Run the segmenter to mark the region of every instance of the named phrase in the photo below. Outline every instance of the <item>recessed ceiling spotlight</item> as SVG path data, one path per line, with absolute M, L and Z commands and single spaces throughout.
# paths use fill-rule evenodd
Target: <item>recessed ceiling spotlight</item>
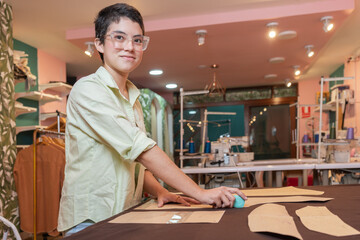
M 150 70 L 149 73 L 151 75 L 162 75 L 163 74 L 163 70 L 159 69 L 152 69 L 154 70 Z
M 286 87 L 290 87 L 292 84 L 290 79 L 285 79 L 285 83 Z
M 266 25 L 268 29 L 268 34 L 269 38 L 275 38 L 277 34 L 277 29 L 278 23 L 276 22 L 271 22 Z
M 198 40 L 197 41 L 199 46 L 204 45 L 205 43 L 205 37 L 207 33 L 207 30 L 201 29 L 202 30 L 198 30 L 195 32 L 198 37 Z
M 273 64 L 280 63 L 281 63 L 285 61 L 285 58 L 283 57 L 272 57 L 274 58 L 270 58 L 269 61 L 271 63 L 275 63 Z
M 292 30 L 286 30 L 288 31 L 284 31 L 279 33 L 277 38 L 281 40 L 286 40 L 294 38 L 297 36 L 297 32 Z
M 166 88 L 170 89 L 174 89 L 177 88 L 177 84 L 173 83 L 169 83 L 171 84 L 166 84 Z
M 299 68 L 300 66 L 299 65 L 295 65 L 294 67 L 293 65 L 294 70 L 294 74 L 295 76 L 299 76 L 301 73 L 300 69 Z
M 268 74 L 264 76 L 264 79 L 270 79 L 277 78 L 278 75 L 276 74 Z
M 87 45 L 87 48 L 84 52 L 87 56 L 92 57 L 92 56 L 94 52 L 94 48 L 93 50 L 94 43 L 92 42 L 85 42 L 85 45 Z
M 327 32 L 331 31 L 333 29 L 334 25 L 331 21 L 333 18 L 332 16 L 327 16 L 323 17 L 319 20 L 324 23 L 322 24 L 324 25 L 323 28 L 324 31 Z
M 307 49 L 307 53 L 306 51 L 308 57 L 310 58 L 314 56 L 314 50 L 313 52 L 314 45 L 307 45 L 306 44 L 305 49 Z
M 190 110 L 188 113 L 192 115 L 196 114 L 196 111 L 194 110 Z
M 204 65 L 199 65 L 198 67 L 199 69 L 203 69 L 208 68 L 208 65 L 206 65 L 202 64 Z

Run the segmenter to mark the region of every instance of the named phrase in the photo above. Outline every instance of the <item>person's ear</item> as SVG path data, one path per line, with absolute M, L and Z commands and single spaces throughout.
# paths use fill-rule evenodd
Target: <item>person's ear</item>
M 94 42 L 96 48 L 98 52 L 103 53 L 104 53 L 104 44 L 102 43 L 101 42 L 99 38 L 96 38 Z

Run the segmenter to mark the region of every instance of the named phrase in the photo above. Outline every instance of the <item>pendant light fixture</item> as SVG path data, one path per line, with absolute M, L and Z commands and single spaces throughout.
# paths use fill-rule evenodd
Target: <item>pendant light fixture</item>
M 213 78 L 210 84 L 205 86 L 205 90 L 207 90 L 209 91 L 208 95 L 210 95 L 219 94 L 224 96 L 225 94 L 225 90 L 217 79 L 216 75 L 216 71 L 219 67 L 219 65 L 215 64 L 214 64 L 209 67 L 213 70 Z

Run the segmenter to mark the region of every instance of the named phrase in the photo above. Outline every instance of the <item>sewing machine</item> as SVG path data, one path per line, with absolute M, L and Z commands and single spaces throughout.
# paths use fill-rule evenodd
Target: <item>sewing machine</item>
M 241 153 L 238 148 L 238 152 L 232 152 L 232 147 L 234 146 L 238 147 L 239 145 L 245 149 L 249 147 L 249 136 L 242 136 L 240 137 L 222 137 L 215 141 L 211 142 L 211 155 L 206 165 L 221 166 L 234 166 L 237 162 L 242 161 L 250 161 L 254 159 L 254 153 L 252 152 Z

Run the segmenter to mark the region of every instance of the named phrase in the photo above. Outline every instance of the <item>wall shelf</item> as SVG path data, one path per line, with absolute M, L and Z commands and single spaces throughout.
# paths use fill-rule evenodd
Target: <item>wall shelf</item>
M 52 112 L 48 113 L 40 113 L 40 121 L 43 121 L 49 118 L 52 118 L 57 117 L 57 112 Z M 60 112 L 60 116 L 66 117 L 67 116 L 66 113 L 64 113 Z
M 47 127 L 48 126 L 43 126 L 33 125 L 31 126 L 24 126 L 16 127 L 16 134 L 20 134 L 18 133 L 26 131 L 31 131 L 37 129 L 43 129 Z
M 39 101 L 41 103 L 39 104 L 44 104 L 48 102 L 57 101 L 61 101 L 62 99 L 62 98 L 56 95 L 48 94 L 36 91 L 31 91 L 33 92 L 27 92 L 15 93 L 15 99 L 23 98 L 31 100 Z
M 37 112 L 37 108 L 30 107 L 24 106 L 21 104 L 15 104 L 15 113 L 16 117 L 22 114 Z
M 72 88 L 72 86 L 68 84 L 60 82 L 55 82 L 57 83 L 53 83 L 43 84 L 39 85 L 39 91 L 43 91 L 47 89 L 55 91 L 60 93 L 60 96 L 65 96 L 69 94 Z

